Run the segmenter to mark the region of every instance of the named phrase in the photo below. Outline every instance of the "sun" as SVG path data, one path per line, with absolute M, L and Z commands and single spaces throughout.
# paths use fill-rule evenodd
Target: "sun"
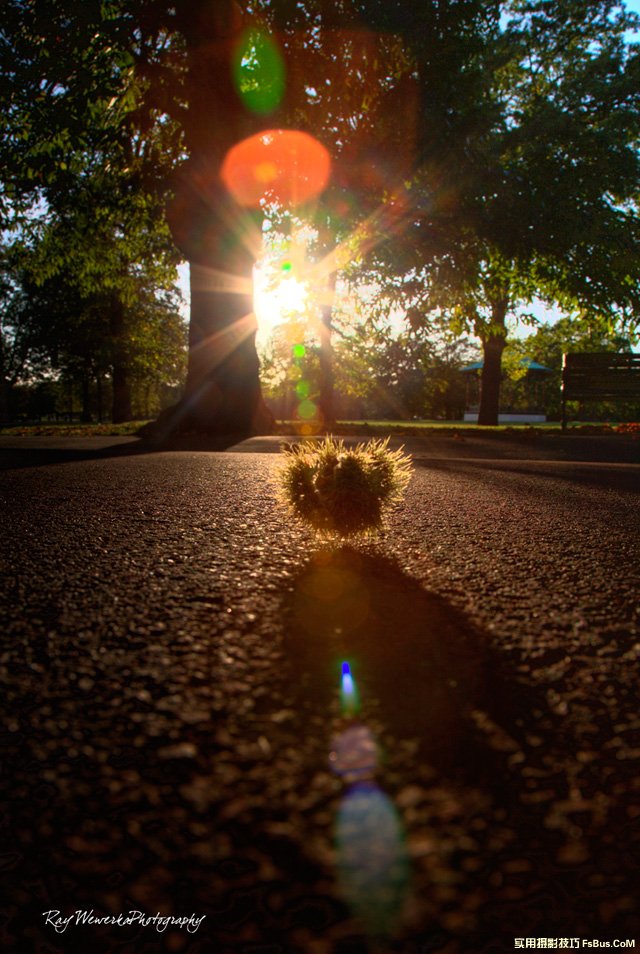
M 262 338 L 267 337 L 276 326 L 289 318 L 302 315 L 307 311 L 310 303 L 310 290 L 307 283 L 293 275 L 288 262 L 277 271 L 257 265 L 254 269 L 254 311 L 258 325 L 258 332 Z

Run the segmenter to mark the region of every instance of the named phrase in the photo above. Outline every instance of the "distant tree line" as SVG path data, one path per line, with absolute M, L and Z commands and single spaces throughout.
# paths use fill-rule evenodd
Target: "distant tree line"
M 463 416 L 466 400 L 466 382 L 460 370 L 465 360 L 476 354 L 466 341 L 436 342 L 424 334 L 402 331 L 381 330 L 375 340 L 367 333 L 353 329 L 347 339 L 338 341 L 335 347 L 334 412 L 338 420 L 384 419 L 405 420 L 420 418 L 459 420 Z M 289 336 L 279 328 L 262 355 L 264 395 L 277 420 L 304 421 L 304 405 L 308 402 L 315 404 L 321 400 L 320 346 L 308 341 L 303 358 L 292 358 Z
M 186 365 L 187 328 L 180 313 L 180 297 L 170 283 L 162 288 L 135 263 L 124 262 L 120 265 L 130 284 L 126 295 L 98 280 L 93 287 L 85 287 L 72 258 L 61 272 L 41 267 L 47 238 L 34 245 L 15 243 L 5 253 L 1 275 L 2 295 L 0 302 L 0 422 L 40 419 L 120 422 L 133 419 L 149 419 L 180 396 Z
M 413 336 L 443 320 L 454 335 L 475 334 L 481 342 L 483 360 L 480 424 L 497 421 L 509 318 L 535 297 L 562 308 L 572 319 L 633 338 L 640 313 L 640 53 L 633 38 L 639 19 L 612 0 L 405 0 L 402 4 L 379 0 L 182 0 L 105 0 L 72 5 L 62 0 L 6 0 L 0 31 L 0 169 L 0 215 L 10 293 L 3 317 L 0 374 L 5 395 L 38 365 L 73 376 L 85 394 L 108 376 L 114 420 L 130 417 L 136 381 L 153 375 L 175 343 L 167 302 L 179 258 L 191 266 L 191 311 L 185 395 L 163 426 L 221 433 L 268 430 L 273 419 L 262 399 L 254 328 L 247 318 L 261 214 L 234 204 L 218 175 L 228 148 L 259 129 L 293 127 L 312 132 L 334 157 L 330 186 L 308 214 L 333 265 L 352 280 L 373 281 L 410 316 Z M 320 405 L 331 422 L 332 350 L 336 377 L 358 356 L 337 341 L 330 306 L 324 306 Z M 395 382 L 410 393 L 424 355 L 411 339 L 415 364 Z M 22 295 L 31 306 L 42 295 L 51 318 L 44 322 L 19 308 Z M 169 383 L 180 374 L 176 352 L 162 378 Z M 211 282 L 210 274 L 234 280 Z
M 437 326 L 411 328 L 408 322 L 369 321 L 343 324 L 335 346 L 335 409 L 338 420 L 423 420 L 461 421 L 466 410 L 477 411 L 481 387 L 481 353 L 478 342 L 466 337 L 446 337 L 446 321 Z M 513 336 L 507 343 L 502 364 L 501 412 L 517 414 L 542 414 L 550 421 L 561 420 L 561 379 L 564 352 L 630 352 L 630 339 L 609 329 L 607 321 L 581 321 L 565 317 L 551 323 L 541 323 L 527 336 Z M 277 420 L 304 421 L 304 404 L 321 400 L 320 342 L 308 333 L 302 351 L 290 343 L 303 339 L 305 322 L 293 319 L 279 326 L 261 351 L 264 395 Z M 570 405 L 572 419 L 588 421 L 628 421 L 640 419 L 640 402 L 616 402 L 594 401 Z M 529 371 L 530 361 L 540 366 Z

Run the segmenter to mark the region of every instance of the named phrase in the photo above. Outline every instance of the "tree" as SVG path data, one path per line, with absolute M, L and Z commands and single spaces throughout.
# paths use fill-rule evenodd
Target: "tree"
M 426 312 L 445 309 L 482 336 L 486 353 L 481 420 L 487 424 L 497 413 L 500 364 L 508 309 L 536 292 L 629 316 L 635 304 L 637 245 L 638 54 L 624 40 L 632 20 L 608 0 L 512 0 L 511 4 L 409 0 L 401 5 L 375 0 L 271 0 L 240 7 L 231 0 L 186 0 L 178 6 L 161 0 L 107 0 L 70 8 L 60 0 L 36 3 L 8 0 L 0 53 L 8 85 L 2 117 L 5 135 L 0 157 L 7 160 L 14 192 L 62 193 L 67 174 L 80 174 L 88 153 L 126 170 L 134 159 L 138 190 L 165 202 L 173 240 L 191 265 L 192 306 L 187 394 L 165 427 L 199 428 L 219 433 L 268 428 L 270 419 L 261 398 L 250 301 L 252 266 L 259 248 L 259 213 L 236 205 L 218 175 L 230 147 L 266 126 L 294 125 L 324 136 L 334 155 L 336 175 L 322 212 L 333 233 L 341 216 L 350 232 L 356 223 L 360 250 L 386 250 L 394 267 L 423 286 L 414 303 Z M 276 33 L 283 49 L 287 80 L 277 50 Z
M 553 373 L 544 375 L 537 386 L 547 415 L 552 419 L 559 420 L 561 416 L 561 383 L 563 354 L 570 352 L 628 352 L 637 340 L 637 336 L 627 336 L 621 333 L 605 318 L 597 320 L 590 316 L 576 313 L 551 324 L 542 324 L 530 335 L 525 338 L 514 338 L 508 345 L 508 352 L 512 364 L 516 364 L 523 358 L 530 358 L 550 369 Z M 627 408 L 617 403 L 614 407 L 601 404 L 595 407 L 591 404 L 588 413 L 602 419 L 614 413 L 617 417 L 628 415 L 630 419 L 637 419 L 638 406 L 631 405 Z
M 104 376 L 109 375 L 113 421 L 124 421 L 132 418 L 131 397 L 133 384 L 145 375 L 157 387 L 161 379 L 175 384 L 182 373 L 185 352 L 184 325 L 179 312 L 179 299 L 172 286 L 173 264 L 166 259 L 166 244 L 157 240 L 155 247 L 143 230 L 147 219 L 144 204 L 141 222 L 129 215 L 125 224 L 119 217 L 116 204 L 96 224 L 85 213 L 90 195 L 89 181 L 70 195 L 63 215 L 50 209 L 4 248 L 5 306 L 3 310 L 3 352 L 14 356 L 11 383 L 32 381 L 36 374 L 61 375 L 80 384 L 84 420 L 91 420 L 91 382 L 101 392 Z
M 0 423 L 7 423 L 11 418 L 11 396 L 14 389 L 25 377 L 38 375 L 46 361 L 45 349 L 40 341 L 28 305 L 28 297 L 20 281 L 16 266 L 15 256 L 9 246 L 3 245 L 0 263 Z
M 385 29 L 371 29 L 370 20 L 375 11 L 369 4 L 312 0 L 294 5 L 283 0 L 265 4 L 265 10 L 278 34 L 288 72 L 291 77 L 283 112 L 285 124 L 313 131 L 329 147 L 333 162 L 332 178 L 316 205 L 304 207 L 302 214 L 316 236 L 310 246 L 305 270 L 318 294 L 319 373 L 317 407 L 320 424 L 328 429 L 334 422 L 333 306 L 339 272 L 350 267 L 370 238 L 372 221 L 379 219 L 380 186 L 391 188 L 414 163 L 415 86 L 409 75 L 412 66 L 399 36 Z M 269 209 L 277 227 L 294 234 L 300 218 L 281 208 Z M 389 166 L 393 166 L 393 183 L 389 178 Z
M 336 387 L 338 403 L 347 408 L 351 407 L 350 416 L 399 419 L 426 418 L 454 419 L 462 417 L 464 411 L 466 384 L 460 369 L 477 355 L 468 338 L 451 336 L 445 323 L 434 320 L 427 326 L 421 319 L 412 325 L 410 320 L 401 321 L 378 290 L 369 289 L 367 293 L 347 301 L 346 309 L 337 309 L 336 320 L 337 341 L 336 346 Z
M 284 420 L 293 420 L 301 432 L 310 434 L 320 430 L 317 411 L 321 385 L 320 350 L 318 343 L 308 332 L 308 323 L 298 318 L 289 320 L 275 328 L 261 354 L 263 385 L 269 404 L 277 418 Z
M 620 5 L 586 0 L 576 3 L 516 2 L 509 11 L 511 20 L 499 43 L 506 56 L 496 74 L 496 96 L 503 114 L 493 142 L 494 194 L 486 197 L 478 234 L 486 251 L 481 259 L 485 272 L 489 263 L 492 319 L 483 338 L 485 350 L 479 423 L 495 423 L 498 406 L 501 352 L 505 337 L 505 316 L 510 306 L 537 295 L 572 310 L 577 306 L 594 318 L 607 313 L 611 319 L 629 319 L 638 308 L 640 285 L 640 221 L 635 201 L 640 183 L 640 159 L 637 149 L 640 120 L 638 88 L 640 56 L 624 39 L 630 26 L 637 22 Z
M 116 423 L 132 419 L 132 380 L 145 362 L 154 363 L 153 355 L 159 346 L 156 330 L 159 315 L 163 315 L 166 342 L 171 340 L 175 323 L 181 324 L 174 287 L 177 257 L 161 215 L 160 204 L 141 190 L 131 194 L 138 168 L 122 168 L 112 155 L 110 161 L 86 155 L 83 174 L 67 178 L 65 191 L 50 187 L 46 209 L 22 234 L 21 242 L 27 253 L 22 278 L 32 312 L 54 367 L 65 369 L 82 379 L 84 413 L 87 417 L 89 381 L 108 372 L 111 378 L 112 418 Z M 139 332 L 144 326 L 149 333 L 147 338 Z
M 441 65 L 430 41 L 414 50 L 416 69 L 431 94 L 420 112 L 424 136 L 434 126 L 408 193 L 412 211 L 403 234 L 375 248 L 379 266 L 401 274 L 394 286 L 407 305 L 424 314 L 448 314 L 454 329 L 471 330 L 481 338 L 484 354 L 480 424 L 497 423 L 501 361 L 506 339 L 506 317 L 516 306 L 537 296 L 556 304 L 629 323 L 638 312 L 640 234 L 637 202 L 640 168 L 637 144 L 640 129 L 639 52 L 626 41 L 628 28 L 638 22 L 617 4 L 588 0 L 541 3 L 517 1 L 488 9 L 484 27 L 474 32 L 475 42 L 467 46 L 462 82 L 453 80 L 453 99 L 434 81 L 433 66 Z M 446 133 L 451 143 L 442 145 Z
M 4 115 L 5 146 L 14 188 L 51 190 L 68 172 L 70 144 L 80 143 L 71 165 L 81 165 L 85 150 L 99 148 L 105 156 L 122 155 L 161 132 L 171 145 L 155 178 L 147 162 L 145 184 L 162 192 L 169 180 L 174 195 L 167 208 L 174 241 L 191 264 L 192 306 L 187 397 L 168 425 L 227 431 L 267 427 L 268 419 L 260 398 L 253 323 L 249 315 L 250 272 L 259 234 L 251 214 L 236 207 L 220 183 L 218 172 L 229 147 L 264 125 L 283 123 L 324 132 L 344 174 L 338 181 L 332 218 L 350 217 L 355 205 L 344 201 L 344 186 L 376 197 L 390 193 L 391 220 L 395 215 L 393 196 L 408 166 L 399 157 L 417 152 L 432 159 L 428 177 L 437 182 L 451 166 L 453 141 L 460 159 L 461 130 L 469 125 L 470 113 L 457 123 L 451 106 L 476 80 L 467 70 L 483 8 L 483 3 L 405 4 L 402 8 L 374 1 L 330 3 L 312 0 L 297 5 L 283 0 L 246 6 L 243 16 L 232 0 L 190 0 L 179 5 L 139 0 L 116 0 L 74 8 L 55 0 L 33 6 L 18 0 L 10 0 L 4 21 L 2 57 L 10 87 Z M 263 68 L 262 53 L 271 49 L 258 15 L 259 9 L 280 33 L 290 80 L 281 87 Z M 438 55 L 422 55 L 418 97 L 429 117 L 423 125 L 413 122 L 416 100 L 410 51 L 416 52 L 418 35 L 427 34 Z M 385 229 L 390 216 L 375 214 L 374 229 Z M 373 148 L 372 131 L 381 141 Z M 365 245 L 371 228 L 363 229 Z
M 11 174 L 8 186 L 16 196 L 29 192 L 61 210 L 70 180 L 77 185 L 94 156 L 102 170 L 118 170 L 120 182 L 102 197 L 94 194 L 84 212 L 95 220 L 113 211 L 114 202 L 125 216 L 143 200 L 166 202 L 171 188 L 174 194 L 169 217 L 177 243 L 194 265 L 188 398 L 198 405 L 187 410 L 192 422 L 225 431 L 246 428 L 259 409 L 257 366 L 250 330 L 240 336 L 235 323 L 249 311 L 245 298 L 211 285 L 205 270 L 213 266 L 219 274 L 242 273 L 248 257 L 233 223 L 243 228 L 248 218 L 232 207 L 216 183 L 219 164 L 227 147 L 253 125 L 250 114 L 244 115 L 227 68 L 235 36 L 242 27 L 231 1 L 213 5 L 197 0 L 179 6 L 134 2 L 89 3 L 74 7 L 52 0 L 37 5 L 11 0 L 4 16 L 0 54 L 8 82 L 3 104 L 4 157 Z M 114 400 L 119 404 L 118 416 L 126 415 L 129 401 L 125 354 L 114 354 Z M 111 326 L 116 340 L 122 337 L 124 298 L 115 281 L 118 251 L 110 259 L 113 283 Z M 85 254 L 86 273 L 99 273 L 103 264 Z M 131 237 L 125 226 L 115 236 L 120 247 Z M 66 238 L 78 245 L 78 233 L 68 232 Z M 232 228 L 227 228 L 225 214 L 233 218 Z
M 150 398 L 164 387 L 176 387 L 183 379 L 186 360 L 186 328 L 178 310 L 178 302 L 172 294 L 159 295 L 156 290 L 144 284 L 144 276 L 139 276 L 136 300 L 123 311 L 123 325 L 118 335 L 114 335 L 111 321 L 113 302 L 110 292 L 82 293 L 69 277 L 58 276 L 36 284 L 29 276 L 22 275 L 22 284 L 16 287 L 2 310 L 4 371 L 6 401 L 4 419 L 8 419 L 8 395 L 10 388 L 20 383 L 30 384 L 39 379 L 66 379 L 68 383 L 77 382 L 82 398 L 82 419 L 90 422 L 96 409 L 101 419 L 104 409 L 104 397 L 107 389 L 112 399 L 111 419 L 115 422 L 132 419 L 132 395 L 142 388 L 146 398 L 141 405 L 157 404 L 158 397 Z M 122 394 L 114 368 L 125 356 L 126 364 L 127 406 L 123 413 Z
M 31 259 L 21 284 L 29 289 L 31 314 L 41 315 L 40 326 L 51 361 L 81 375 L 86 400 L 89 376 L 104 373 L 107 361 L 112 380 L 113 420 L 131 419 L 132 359 L 132 322 L 143 299 L 155 311 L 175 280 L 177 255 L 163 218 L 168 172 L 180 138 L 171 124 L 160 120 L 143 135 L 144 117 L 136 114 L 140 82 L 134 71 L 132 55 L 117 42 L 119 26 L 114 4 L 88 4 L 76 12 L 53 0 L 42 4 L 10 3 L 1 36 L 0 57 L 8 79 L 5 95 L 3 157 L 10 174 L 3 185 L 11 206 L 31 202 L 31 212 L 18 220 L 22 246 L 29 247 Z M 106 35 L 96 32 L 101 22 Z

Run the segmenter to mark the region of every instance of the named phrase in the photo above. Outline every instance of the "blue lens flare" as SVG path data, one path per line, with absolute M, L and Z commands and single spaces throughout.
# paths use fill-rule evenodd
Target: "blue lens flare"
M 350 664 L 347 660 L 342 663 L 341 690 L 341 702 L 342 710 L 344 715 L 353 715 L 358 711 L 359 705 L 358 693 L 355 681 L 352 675 Z
M 377 785 L 375 778 L 379 765 L 379 750 L 373 733 L 355 717 L 359 707 L 356 683 L 353 677 L 350 661 L 341 661 L 340 695 L 343 719 L 341 729 L 332 740 L 330 763 L 332 771 L 341 778 L 346 788 L 336 819 L 336 852 L 338 885 L 341 896 L 364 926 L 366 933 L 379 940 L 392 937 L 401 922 L 405 903 L 410 887 L 410 867 L 402 821 L 392 801 Z

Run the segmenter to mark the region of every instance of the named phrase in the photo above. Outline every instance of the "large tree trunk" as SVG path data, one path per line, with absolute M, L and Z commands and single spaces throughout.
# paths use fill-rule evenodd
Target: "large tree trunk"
M 132 410 L 131 389 L 128 372 L 125 366 L 119 363 L 114 363 L 112 375 L 113 392 L 112 415 L 112 419 L 113 423 L 122 423 L 132 420 Z
M 257 326 L 252 308 L 251 263 L 244 277 L 244 291 L 227 291 L 216 289 L 217 280 L 210 269 L 192 261 L 190 269 L 191 313 L 189 336 L 189 361 L 186 388 L 181 418 L 183 429 L 220 434 L 245 434 L 270 432 L 274 420 L 262 400 L 259 377 L 259 364 L 255 343 Z
M 163 415 L 158 430 L 163 433 L 196 431 L 220 435 L 242 435 L 271 432 L 274 420 L 261 395 L 252 300 L 252 268 L 260 251 L 261 232 L 255 216 L 238 206 L 225 192 L 218 173 L 228 148 L 259 128 L 262 122 L 245 110 L 234 87 L 231 66 L 234 50 L 244 25 L 235 0 L 187 0 L 176 8 L 187 47 L 189 69 L 186 79 L 187 105 L 184 125 L 186 141 L 190 156 L 175 182 L 174 197 L 166 212 L 173 239 L 190 264 L 191 305 L 188 370 L 185 395 L 180 404 Z
M 0 330 L 0 424 L 8 423 L 10 420 L 10 397 L 11 383 L 7 376 L 8 369 L 5 363 L 5 343 Z
M 99 423 L 103 423 L 103 396 L 102 377 L 101 372 L 97 372 L 95 380 L 96 384 L 97 413 Z
M 481 380 L 481 389 L 478 425 L 493 426 L 498 425 L 501 381 L 501 361 L 506 341 L 506 330 L 505 323 L 509 297 L 503 293 L 492 302 L 492 319 L 490 327 L 481 335 L 483 350 L 483 366 Z
M 9 398 L 11 385 L 4 372 L 2 364 L 2 343 L 0 339 L 0 424 L 7 424 L 10 420 L 10 402 Z
M 318 268 L 321 273 L 325 266 L 324 263 L 330 263 L 331 269 L 327 275 L 324 291 L 320 307 L 319 340 L 319 412 L 322 425 L 325 429 L 331 429 L 336 424 L 335 407 L 335 383 L 334 360 L 332 344 L 332 317 L 337 277 L 337 254 L 335 233 L 331 226 L 331 214 L 326 214 L 318 224 L 318 243 L 317 250 L 320 262 Z
M 90 379 L 90 371 L 86 366 L 82 372 L 81 384 L 82 400 L 81 423 L 91 423 L 92 419 L 91 406 Z
M 10 404 L 9 400 L 10 386 L 9 382 L 0 373 L 0 424 L 5 424 L 10 422 Z
M 126 344 L 124 339 L 125 323 L 124 307 L 118 295 L 114 294 L 111 304 L 110 327 L 113 343 L 112 372 L 112 423 L 121 423 L 132 420 L 132 404 L 131 385 L 128 364 Z
M 335 407 L 333 353 L 331 340 L 332 332 L 332 313 L 333 307 L 332 303 L 322 304 L 320 311 L 320 344 L 319 359 L 320 373 L 319 406 L 323 427 L 328 430 L 336 424 Z M 335 290 L 336 278 L 336 270 L 329 275 L 329 291 L 332 297 Z

